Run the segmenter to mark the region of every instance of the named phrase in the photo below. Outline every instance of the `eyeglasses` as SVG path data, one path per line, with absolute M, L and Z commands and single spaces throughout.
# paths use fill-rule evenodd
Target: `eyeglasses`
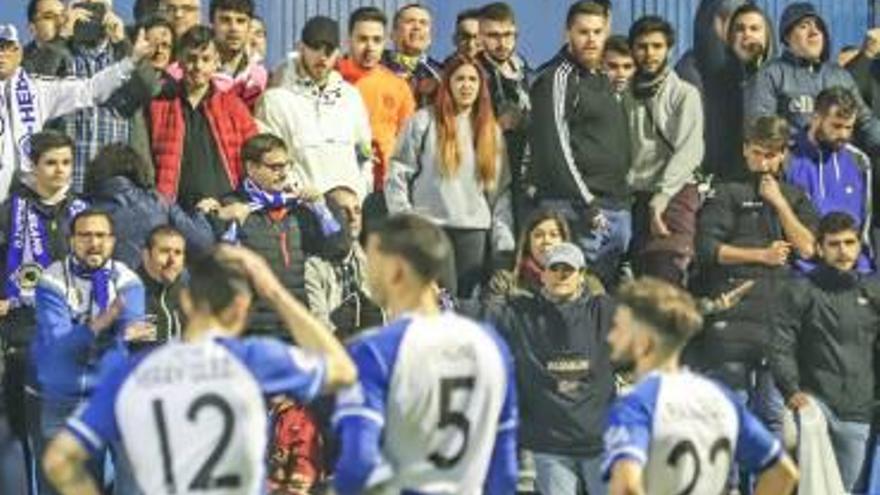
M 262 167 L 272 172 L 279 173 L 285 172 L 292 166 L 292 162 L 288 161 L 271 163 L 263 162 L 259 162 Z

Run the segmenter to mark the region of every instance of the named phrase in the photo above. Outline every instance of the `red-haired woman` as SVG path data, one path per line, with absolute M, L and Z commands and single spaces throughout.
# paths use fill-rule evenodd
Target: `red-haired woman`
M 391 214 L 410 211 L 429 218 L 445 229 L 453 244 L 457 289 L 446 287 L 461 296 L 469 296 L 485 278 L 490 253 L 511 252 L 514 247 L 508 171 L 503 136 L 496 122 L 484 74 L 475 61 L 461 57 L 453 57 L 447 62 L 442 83 L 433 106 L 420 110 L 410 119 L 391 160 L 385 188 L 386 203 Z

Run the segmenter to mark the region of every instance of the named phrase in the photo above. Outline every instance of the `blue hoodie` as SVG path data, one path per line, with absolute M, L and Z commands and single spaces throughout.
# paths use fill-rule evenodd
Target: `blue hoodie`
M 872 207 L 871 184 L 871 163 L 868 157 L 855 146 L 847 145 L 837 150 L 811 142 L 807 131 L 802 131 L 797 136 L 790 153 L 790 159 L 785 171 L 785 181 L 803 190 L 815 207 L 821 217 L 836 210 L 851 215 L 862 228 L 863 240 L 866 246 L 870 246 L 868 235 L 871 222 Z M 863 254 L 859 261 L 858 268 L 862 271 L 870 266 L 867 257 Z

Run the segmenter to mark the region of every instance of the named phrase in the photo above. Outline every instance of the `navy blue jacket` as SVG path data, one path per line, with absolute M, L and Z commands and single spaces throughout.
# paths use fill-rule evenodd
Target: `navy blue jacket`
M 178 206 L 162 198 L 156 191 L 144 189 L 137 186 L 127 177 L 117 176 L 105 180 L 90 189 L 88 199 L 91 206 L 109 213 L 113 218 L 116 235 L 116 248 L 113 257 L 135 270 L 141 263 L 141 251 L 151 230 L 158 226 L 168 224 L 180 230 L 187 242 L 188 254 L 198 253 L 209 249 L 214 243 L 215 239 L 211 225 L 200 212 L 190 215 Z

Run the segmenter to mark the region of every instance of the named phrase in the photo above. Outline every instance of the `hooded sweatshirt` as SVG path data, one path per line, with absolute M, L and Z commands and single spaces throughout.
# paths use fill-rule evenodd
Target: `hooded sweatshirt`
M 857 97 L 859 108 L 856 126 L 861 145 L 871 153 L 880 151 L 880 121 L 874 118 L 870 110 L 861 98 L 857 85 L 850 74 L 829 59 L 830 36 L 827 27 L 811 4 L 797 3 L 790 5 L 780 18 L 780 39 L 784 42 L 786 34 L 804 17 L 814 17 L 819 20 L 819 27 L 825 34 L 825 47 L 818 61 L 810 61 L 797 56 L 787 47 L 782 55 L 765 65 L 745 88 L 744 99 L 746 123 L 761 115 L 779 115 L 787 119 L 795 133 L 808 127 L 814 109 L 816 96 L 824 89 L 840 85 L 852 92 Z
M 820 217 L 834 211 L 841 211 L 853 217 L 862 228 L 863 243 L 867 246 L 871 246 L 869 237 L 872 208 L 872 174 L 870 158 L 854 146 L 848 145 L 836 150 L 821 144 L 816 144 L 810 140 L 808 133 L 805 131 L 798 135 L 791 150 L 789 162 L 785 170 L 785 181 L 802 189 L 814 206 Z M 858 270 L 864 272 L 870 271 L 870 262 L 865 252 L 858 261 Z M 813 268 L 813 263 L 801 267 L 809 270 Z

